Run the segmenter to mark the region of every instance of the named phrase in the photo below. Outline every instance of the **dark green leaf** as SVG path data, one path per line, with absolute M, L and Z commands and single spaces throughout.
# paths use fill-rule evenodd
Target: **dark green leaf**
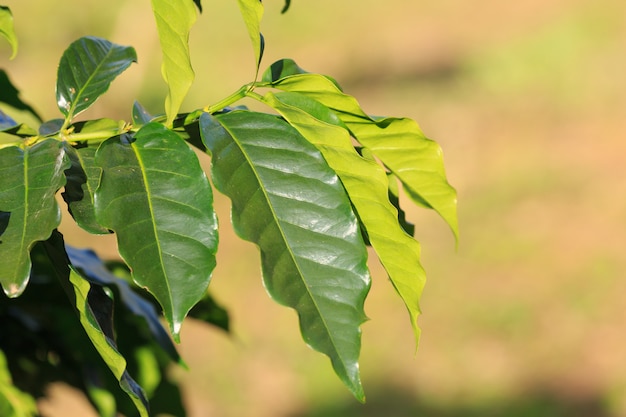
M 68 120 L 90 107 L 100 96 L 108 90 L 111 82 L 137 59 L 135 50 L 131 47 L 127 47 L 114 44 L 104 39 L 92 37 L 83 37 L 72 43 L 64 53 L 58 66 L 56 95 L 58 107 Z
M 6 294 L 11 297 L 19 296 L 27 285 L 31 268 L 30 251 L 35 242 L 47 239 L 60 222 L 61 215 L 59 207 L 55 199 L 55 194 L 65 183 L 64 170 L 69 167 L 69 162 L 61 142 L 54 140 L 46 140 L 28 148 L 10 147 L 0 149 L 0 211 L 11 213 L 7 227 L 2 236 L 0 247 L 0 282 Z
M 189 49 L 189 32 L 196 20 L 197 14 L 194 4 L 190 1 L 152 0 L 152 6 L 154 13 L 162 51 L 163 55 L 162 74 L 169 91 L 165 103 L 165 108 L 167 116 L 167 125 L 171 126 L 194 79 L 194 73 L 191 63 Z
M 152 293 L 161 305 L 175 338 L 178 338 L 182 321 L 188 312 L 205 294 L 215 263 L 215 255 L 217 247 L 217 220 L 213 209 L 211 188 L 194 152 L 178 135 L 159 124 L 151 123 L 141 128 L 132 143 L 116 137 L 103 142 L 96 154 L 96 164 L 103 169 L 101 181 L 95 196 L 96 217 L 101 225 L 116 232 L 120 253 L 132 270 L 135 282 Z
M 76 149 L 66 144 L 66 150 L 71 162 L 71 166 L 67 169 L 65 173 L 67 180 L 62 196 L 68 206 L 68 210 L 78 225 L 85 230 L 94 234 L 106 234 L 111 232 L 96 222 L 94 204 L 94 193 L 100 181 L 101 169 L 94 164 L 94 158 L 96 150 L 94 147 L 84 147 Z
M 356 152 L 349 134 L 335 114 L 323 105 L 301 94 L 295 93 L 282 93 L 274 94 L 270 92 L 265 96 L 264 101 L 276 110 L 306 138 L 317 146 L 331 168 L 337 173 L 343 184 L 366 232 L 369 240 L 396 289 L 407 307 L 417 342 L 419 338 L 420 331 L 417 324 L 417 318 L 420 313 L 419 301 L 425 282 L 425 274 L 420 262 L 420 244 L 406 234 L 398 222 L 398 212 L 388 199 L 389 182 L 384 169 L 371 158 L 364 158 Z
M 317 101 L 334 111 L 348 127 L 351 133 L 362 145 L 370 150 L 402 183 L 413 202 L 421 206 L 434 209 L 448 224 L 457 238 L 458 228 L 456 210 L 456 190 L 447 182 L 441 149 L 437 143 L 426 138 L 417 124 L 413 120 L 405 118 L 372 118 L 365 113 L 353 97 L 343 93 L 333 80 L 318 74 L 288 73 L 297 69 L 292 65 L 282 67 L 281 79 L 275 79 L 270 67 L 263 79 L 272 79 L 272 86 L 282 90 L 301 93 Z
M 298 312 L 301 332 L 306 343 L 329 357 L 338 376 L 360 400 L 364 399 L 358 368 L 360 345 L 360 325 L 365 319 L 363 304 L 371 281 L 366 264 L 367 254 L 356 219 L 341 183 L 319 152 L 290 126 L 277 117 L 259 113 L 236 111 L 214 117 L 207 114 L 202 115 L 200 121 L 203 139 L 212 156 L 212 172 L 215 186 L 232 200 L 232 222 L 239 236 L 258 245 L 261 252 L 264 282 L 269 294 L 278 302 L 293 308 Z
M 283 14 L 287 12 L 290 6 L 291 2 L 291 0 L 285 0 L 285 4 L 281 12 Z
M 19 96 L 19 92 L 14 86 L 11 82 L 7 74 L 4 70 L 0 69 L 0 102 L 5 103 L 17 110 L 25 111 L 29 113 L 33 116 L 39 121 L 41 121 L 40 117 L 32 107 L 21 100 Z
M 264 41 L 260 31 L 260 24 L 263 16 L 264 8 L 262 2 L 259 0 L 238 0 L 239 7 L 248 31 L 252 43 L 255 59 L 256 71 L 258 71 L 263 53 L 264 45 Z
M 195 305 L 189 313 L 189 317 L 211 324 L 227 332 L 230 332 L 230 321 L 228 313 L 222 306 L 217 303 L 211 295 L 208 294 Z
M 66 245 L 66 250 L 72 265 L 80 271 L 82 276 L 89 280 L 92 284 L 113 288 L 119 293 L 122 305 L 135 315 L 144 319 L 149 329 L 155 340 L 163 349 L 175 362 L 179 362 L 181 359 L 176 349 L 160 321 L 160 316 L 152 304 L 133 291 L 128 283 L 110 272 L 99 258 L 93 251 L 86 249 L 79 249 Z
M 200 13 L 202 13 L 202 9 L 201 0 L 193 0 Z
M 13 59 L 17 53 L 18 47 L 18 41 L 14 31 L 13 18 L 10 10 L 8 7 L 0 5 L 0 35 L 5 38 L 9 43 L 12 49 L 12 54 L 10 59 Z

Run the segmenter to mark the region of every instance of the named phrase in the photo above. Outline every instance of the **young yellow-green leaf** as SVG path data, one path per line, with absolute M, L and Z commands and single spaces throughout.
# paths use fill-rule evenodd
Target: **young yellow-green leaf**
M 217 220 L 213 208 L 211 188 L 194 152 L 185 141 L 172 131 L 157 123 L 149 123 L 140 129 L 131 143 L 124 137 L 116 137 L 103 142 L 96 153 L 95 162 L 103 171 L 99 187 L 95 195 L 96 218 L 100 224 L 116 233 L 120 253 L 130 267 L 134 281 L 152 293 L 161 305 L 174 337 L 178 339 L 182 322 L 187 313 L 204 295 L 208 286 L 215 263 L 215 255 L 217 248 Z
M 335 112 L 340 119 L 347 125 L 351 133 L 362 145 L 370 150 L 401 182 L 413 202 L 421 206 L 434 209 L 448 224 L 456 237 L 458 237 L 458 227 L 456 209 L 456 192 L 446 179 L 441 149 L 437 143 L 425 137 L 415 121 L 404 118 L 372 118 L 365 113 L 353 97 L 343 93 L 333 80 L 322 75 L 305 73 L 291 61 L 284 63 L 280 61 L 268 69 L 262 78 L 272 86 L 282 90 L 301 93 L 319 102 Z
M 114 79 L 133 63 L 137 61 L 136 53 L 133 48 L 114 44 L 104 39 L 93 37 L 83 37 L 74 42 L 65 50 L 59 64 L 57 75 L 56 95 L 58 108 L 65 116 L 66 120 L 70 120 L 78 114 L 92 105 L 100 96 L 106 92 Z
M 189 33 L 197 18 L 197 14 L 194 3 L 190 0 L 151 0 L 163 56 L 162 75 L 168 87 L 168 94 L 165 101 L 165 109 L 167 117 L 167 125 L 171 126 L 194 79 L 194 72 L 191 64 L 189 46 Z
M 263 37 L 260 31 L 260 24 L 263 16 L 264 8 L 261 0 L 238 0 L 239 8 L 247 28 L 252 44 L 255 57 L 255 63 L 257 73 L 263 55 L 264 43 Z
M 13 59 L 17 53 L 18 47 L 18 41 L 14 29 L 12 13 L 8 7 L 0 5 L 0 35 L 4 37 L 9 43 L 12 49 L 12 54 L 9 59 Z
M 6 358 L 3 352 L 0 349 L 0 416 L 7 417 L 34 417 L 38 415 L 35 399 L 28 394 L 20 390 L 13 385 Z
M 332 111 L 323 105 L 301 94 L 284 92 L 275 94 L 270 92 L 262 100 L 277 111 L 309 141 L 318 147 L 331 168 L 336 172 L 343 184 L 372 245 L 389 276 L 391 281 L 407 307 L 417 344 L 420 332 L 417 323 L 417 318 L 420 313 L 419 301 L 425 282 L 425 274 L 420 262 L 420 245 L 402 229 L 398 221 L 398 212 L 390 202 L 388 197 L 389 183 L 384 168 L 372 160 L 361 157 L 353 147 L 350 135 Z
M 299 315 L 301 333 L 306 343 L 329 357 L 336 373 L 358 399 L 363 400 L 364 396 L 359 376 L 360 326 L 365 319 L 363 304 L 371 281 L 366 265 L 367 253 L 359 231 L 358 223 L 340 181 L 316 148 L 308 142 L 290 125 L 272 115 L 243 111 L 235 111 L 214 117 L 205 112 L 200 119 L 202 139 L 212 155 L 212 176 L 215 187 L 232 199 L 232 222 L 239 236 L 258 245 L 261 252 L 264 283 L 269 294 L 277 302 L 295 309 Z
M 69 162 L 61 142 L 50 139 L 24 149 L 14 146 L 0 149 L 0 212 L 9 213 L 6 228 L 0 236 L 0 283 L 8 297 L 18 297 L 27 285 L 31 269 L 30 250 L 36 242 L 47 239 L 60 222 L 61 216 L 60 209 L 55 199 L 55 194 L 65 183 L 64 171 L 69 167 Z

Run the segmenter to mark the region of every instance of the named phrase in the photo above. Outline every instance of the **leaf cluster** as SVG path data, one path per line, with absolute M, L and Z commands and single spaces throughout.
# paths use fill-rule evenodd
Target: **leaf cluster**
M 58 66 L 56 96 L 60 117 L 44 121 L 21 97 L 5 72 L 0 70 L 0 283 L 7 297 L 0 301 L 0 411 L 7 416 L 36 415 L 34 401 L 51 381 L 63 380 L 85 391 L 102 416 L 148 414 L 150 410 L 184 416 L 178 389 L 164 371 L 171 362 L 184 365 L 170 336 L 178 343 L 183 320 L 191 315 L 228 331 L 228 314 L 208 294 L 219 242 L 218 222 L 213 205 L 213 187 L 232 200 L 232 224 L 240 237 L 259 246 L 263 281 L 272 299 L 297 311 L 303 341 L 329 358 L 336 374 L 360 401 L 365 398 L 359 375 L 360 326 L 366 319 L 363 307 L 370 285 L 367 245 L 373 248 L 408 311 L 417 341 L 420 296 L 425 282 L 418 243 L 400 205 L 401 189 L 415 205 L 435 210 L 457 234 L 455 190 L 446 181 L 440 146 L 426 137 L 412 119 L 370 116 L 328 76 L 306 72 L 292 60 L 282 59 L 259 74 L 265 43 L 260 29 L 264 5 L 258 0 L 237 0 L 253 47 L 256 78 L 224 99 L 188 112 L 179 111 L 194 78 L 187 38 L 201 8 L 200 0 L 151 0 L 163 55 L 162 74 L 168 88 L 163 114 L 152 114 L 136 101 L 128 122 L 108 119 L 78 119 L 137 58 L 134 49 L 94 37 L 82 37 L 65 49 Z M 112 267 L 90 250 L 67 246 L 57 229 L 62 214 L 56 198 L 59 191 L 75 223 L 91 234 L 115 233 L 122 262 Z M 16 54 L 18 47 L 10 9 L 0 5 L 0 32 Z M 264 103 L 271 112 L 255 112 L 236 104 L 244 98 Z M 203 172 L 196 150 L 211 156 L 211 172 Z M 173 400 L 162 403 L 157 400 L 165 392 Z M 167 330 L 159 319 L 163 314 Z

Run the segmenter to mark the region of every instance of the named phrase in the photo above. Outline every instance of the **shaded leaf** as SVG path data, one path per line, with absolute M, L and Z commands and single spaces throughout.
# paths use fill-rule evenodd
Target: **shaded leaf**
M 74 42 L 65 50 L 59 64 L 57 75 L 56 97 L 58 107 L 68 120 L 90 107 L 98 98 L 108 90 L 111 82 L 137 59 L 135 50 L 131 47 L 116 45 L 104 39 L 93 37 L 83 37 Z
M 96 217 L 101 225 L 116 232 L 120 253 L 130 267 L 134 281 L 152 293 L 162 306 L 174 337 L 178 339 L 182 321 L 187 313 L 205 294 L 215 263 L 215 255 L 217 247 L 217 221 L 213 208 L 211 188 L 194 152 L 177 134 L 156 123 L 150 123 L 140 129 L 132 143 L 128 143 L 124 137 L 114 137 L 102 143 L 95 156 L 96 165 L 103 169 L 100 185 L 95 195 Z
M 301 93 L 319 102 L 334 111 L 348 127 L 351 133 L 362 145 L 370 150 L 402 183 L 413 202 L 421 206 L 434 209 L 448 224 L 457 238 L 458 228 L 456 210 L 456 191 L 451 187 L 446 178 L 441 149 L 437 143 L 426 138 L 417 124 L 413 120 L 405 118 L 372 118 L 365 113 L 354 98 L 342 92 L 333 80 L 318 74 L 301 73 L 299 68 L 290 63 L 283 63 L 280 73 L 270 68 L 264 75 L 263 80 L 271 80 L 271 86 L 282 90 Z M 281 78 L 274 78 L 278 73 Z
M 202 9 L 201 0 L 193 0 L 194 3 L 198 9 L 200 13 L 202 13 Z
M 168 94 L 165 101 L 165 109 L 167 117 L 167 125 L 171 126 L 194 79 L 194 72 L 191 64 L 189 48 L 189 32 L 196 20 L 197 14 L 194 4 L 189 1 L 151 0 L 153 10 L 155 17 L 163 57 L 162 70 L 162 75 L 168 87 Z
M 135 101 L 133 106 L 132 113 L 133 125 L 138 128 L 150 122 L 154 117 L 150 114 L 148 112 L 138 101 Z
M 35 117 L 38 121 L 42 121 L 41 117 L 37 113 L 32 107 L 21 100 L 19 92 L 15 86 L 11 82 L 7 74 L 4 70 L 0 69 L 0 102 L 5 103 L 17 110 L 24 111 Z
M 264 8 L 262 2 L 259 0 L 238 0 L 238 4 L 252 43 L 255 59 L 256 71 L 258 71 L 263 54 L 264 44 L 264 40 L 260 30 L 260 24 L 263 16 Z
M 14 29 L 12 13 L 8 7 L 0 5 L 0 35 L 6 39 L 9 43 L 12 49 L 12 54 L 9 59 L 13 59 L 17 53 L 18 47 L 18 41 Z
M 57 134 L 63 126 L 65 120 L 61 119 L 54 119 L 46 121 L 39 126 L 38 132 L 40 136 L 49 136 Z
M 0 244 L 0 282 L 6 294 L 11 297 L 18 297 L 27 285 L 31 268 L 30 251 L 35 242 L 47 239 L 60 222 L 61 213 L 54 194 L 66 183 L 63 171 L 69 167 L 69 162 L 61 142 L 49 139 L 28 148 L 10 147 L 0 149 L 0 211 L 11 213 L 6 229 L 2 235 L 2 244 Z
M 371 244 L 388 274 L 391 281 L 406 305 L 417 342 L 420 334 L 416 319 L 420 313 L 419 301 L 425 282 L 425 273 L 420 262 L 420 245 L 402 229 L 398 221 L 398 212 L 388 199 L 389 186 L 388 179 L 384 169 L 372 159 L 364 158 L 357 153 L 352 143 L 350 135 L 333 112 L 321 104 L 301 94 L 284 92 L 276 94 L 266 93 L 264 101 L 278 112 L 307 139 L 318 147 L 327 162 L 340 178 L 364 228 Z
M 144 391 L 128 373 L 126 359 L 118 352 L 113 325 L 113 301 L 99 285 L 91 285 L 89 281 L 82 277 L 72 264 L 66 252 L 62 235 L 56 230 L 45 243 L 45 249 L 61 283 L 76 310 L 81 324 L 91 342 L 96 349 L 119 383 L 120 387 L 127 393 L 142 417 L 148 417 L 148 402 Z
M 83 229 L 93 234 L 106 234 L 110 232 L 98 223 L 95 216 L 94 201 L 94 193 L 97 188 L 100 181 L 101 169 L 94 164 L 94 159 L 96 148 L 92 147 L 84 147 L 76 149 L 66 143 L 66 151 L 72 164 L 65 172 L 67 182 L 62 196 L 68 206 L 68 210 L 78 225 Z
M 155 340 L 161 347 L 175 362 L 179 362 L 181 359 L 167 332 L 161 324 L 159 314 L 152 304 L 134 291 L 126 281 L 116 276 L 107 269 L 96 253 L 88 249 L 78 249 L 66 244 L 66 250 L 72 265 L 88 280 L 92 283 L 115 289 L 120 296 L 120 300 L 123 306 L 135 315 L 144 319 L 149 329 Z
M 341 183 L 317 150 L 284 121 L 271 115 L 250 112 L 234 111 L 214 117 L 207 114 L 201 115 L 200 122 L 203 139 L 212 156 L 212 176 L 215 186 L 232 200 L 232 222 L 239 236 L 256 244 L 260 247 L 265 287 L 274 300 L 297 311 L 303 338 L 307 344 L 330 357 L 335 372 L 359 400 L 364 399 L 358 368 L 360 345 L 360 325 L 365 319 L 363 304 L 371 282 L 366 264 L 367 253 L 359 232 L 358 224 Z
M 19 124 L 9 116 L 0 110 L 0 131 L 4 131 L 13 128 Z
M 217 303 L 213 297 L 209 294 L 208 294 L 194 306 L 189 313 L 189 317 L 211 324 L 227 332 L 230 332 L 230 319 L 227 310 Z

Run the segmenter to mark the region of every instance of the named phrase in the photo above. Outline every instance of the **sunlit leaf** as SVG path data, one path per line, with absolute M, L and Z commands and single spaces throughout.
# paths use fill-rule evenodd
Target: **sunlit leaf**
M 189 33 L 198 16 L 193 2 L 188 0 L 179 1 L 163 0 L 151 0 L 153 10 L 155 18 L 163 56 L 162 75 L 168 87 L 168 94 L 165 101 L 165 109 L 167 117 L 167 124 L 171 126 L 194 79 L 194 72 L 191 64 L 189 48 Z
M 13 19 L 12 14 L 9 8 L 5 6 L 0 5 L 0 35 L 6 39 L 9 43 L 12 49 L 12 54 L 9 59 L 13 59 L 17 53 L 18 47 L 18 42 L 17 37 L 14 31 Z
M 252 43 L 255 59 L 256 70 L 258 70 L 263 55 L 264 43 L 263 37 L 260 31 L 260 24 L 263 16 L 264 8 L 261 0 L 238 0 L 239 7 L 248 31 Z
M 137 59 L 135 50 L 131 47 L 116 45 L 104 39 L 93 37 L 83 37 L 72 43 L 64 52 L 58 67 L 56 94 L 58 108 L 65 116 L 69 120 L 92 105 L 98 98 L 108 90 L 111 82 Z
M 397 291 L 407 307 L 417 342 L 420 333 L 417 324 L 417 318 L 420 313 L 419 301 L 425 282 L 425 274 L 420 262 L 420 245 L 402 229 L 398 221 L 398 212 L 388 199 L 389 182 L 384 169 L 373 160 L 361 157 L 355 150 L 349 133 L 331 110 L 319 103 L 303 95 L 295 93 L 280 93 L 274 94 L 270 92 L 264 97 L 264 101 L 277 111 L 305 137 L 319 149 L 331 168 L 336 172 L 346 190 L 371 243 Z
M 201 116 L 200 122 L 203 139 L 212 156 L 212 173 L 215 186 L 232 200 L 232 222 L 239 236 L 256 244 L 260 247 L 265 286 L 274 300 L 295 309 L 299 316 L 302 335 L 308 345 L 330 357 L 334 370 L 358 399 L 364 399 L 358 368 L 360 345 L 360 325 L 365 319 L 363 304 L 369 288 L 370 280 L 366 264 L 367 253 L 359 231 L 358 224 L 341 183 L 317 149 L 303 138 L 296 130 L 274 115 L 236 111 L 213 117 L 206 113 Z
M 365 113 L 353 97 L 343 93 L 333 80 L 322 75 L 305 73 L 293 63 L 289 62 L 280 66 L 280 71 L 270 67 L 262 78 L 274 87 L 282 90 L 301 93 L 319 102 L 334 111 L 348 127 L 351 133 L 362 145 L 370 150 L 402 183 L 410 198 L 418 205 L 434 209 L 448 223 L 454 234 L 458 237 L 458 227 L 456 211 L 456 192 L 446 179 L 441 148 L 437 143 L 426 138 L 415 121 L 405 118 L 372 118 Z M 282 78 L 276 79 L 277 73 Z
M 0 238 L 0 283 L 8 297 L 18 297 L 27 285 L 31 268 L 30 250 L 36 242 L 47 239 L 60 222 L 61 213 L 54 194 L 65 184 L 64 170 L 69 167 L 69 160 L 66 155 L 62 143 L 55 140 L 46 140 L 31 147 L 23 149 L 19 147 L 8 147 L 0 149 L 0 211 L 11 213 L 6 229 Z
M 162 306 L 174 337 L 178 338 L 182 321 L 190 309 L 204 296 L 214 267 L 217 244 L 217 220 L 213 209 L 211 188 L 195 154 L 184 140 L 160 124 L 150 123 L 141 128 L 130 144 L 125 136 L 112 138 L 102 143 L 95 156 L 96 165 L 103 169 L 100 185 L 95 195 L 96 216 L 99 224 L 116 232 L 120 253 L 130 267 L 134 281 L 152 293 Z
M 11 375 L 8 368 L 8 364 L 4 354 L 0 349 L 0 415 L 4 417 L 34 417 L 38 415 L 35 399 L 28 394 L 20 390 L 13 385 Z

